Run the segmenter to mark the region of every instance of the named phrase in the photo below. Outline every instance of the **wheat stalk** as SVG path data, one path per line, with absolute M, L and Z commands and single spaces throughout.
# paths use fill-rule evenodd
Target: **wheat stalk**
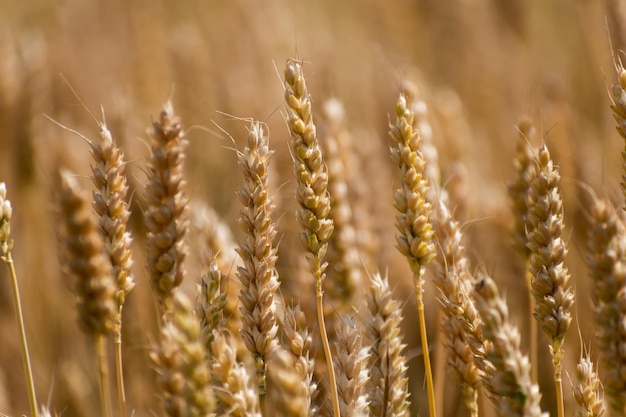
M 418 132 L 414 128 L 414 115 L 411 104 L 411 98 L 401 94 L 396 105 L 396 122 L 390 125 L 390 135 L 396 144 L 391 149 L 392 158 L 400 169 L 402 175 L 400 188 L 394 193 L 394 205 L 397 211 L 396 220 L 398 250 L 407 258 L 412 272 L 415 284 L 420 331 L 426 375 L 430 415 L 436 417 L 436 408 L 428 342 L 427 337 L 423 299 L 424 273 L 424 266 L 435 257 L 435 247 L 432 239 L 434 234 L 430 223 L 431 205 L 427 200 L 428 188 L 428 182 L 424 175 L 425 163 L 423 156 L 419 151 L 420 139 Z
M 290 145 L 295 165 L 295 173 L 297 181 L 296 196 L 299 206 L 297 213 L 298 221 L 303 230 L 300 237 L 307 253 L 307 259 L 316 283 L 316 301 L 319 329 L 326 359 L 329 376 L 329 386 L 332 399 L 334 417 L 340 417 L 339 402 L 331 352 L 325 325 L 323 305 L 323 283 L 325 276 L 324 272 L 327 266 L 324 259 L 328 246 L 328 241 L 333 231 L 333 222 L 330 216 L 330 196 L 328 190 L 328 176 L 319 145 L 312 116 L 311 102 L 302 71 L 302 62 L 289 58 L 284 74 L 285 82 L 285 98 L 287 105 L 287 121 L 291 135 Z
M 10 231 L 12 212 L 11 202 L 7 198 L 7 192 L 6 185 L 3 181 L 0 185 L 0 250 L 2 254 L 0 258 L 6 263 L 9 273 L 14 306 L 16 313 L 16 318 L 20 339 L 21 352 L 29 399 L 30 412 L 32 417 L 38 417 L 38 409 L 31 363 L 25 329 L 24 320 L 17 276 L 12 256 L 13 241 L 10 237 Z

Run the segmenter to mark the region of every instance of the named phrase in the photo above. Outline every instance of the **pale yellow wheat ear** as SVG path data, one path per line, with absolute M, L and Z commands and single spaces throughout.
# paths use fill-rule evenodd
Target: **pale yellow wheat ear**
M 600 417 L 604 415 L 605 411 L 605 407 L 602 392 L 602 384 L 592 362 L 588 354 L 584 354 L 580 359 L 576 367 L 576 376 L 577 382 L 573 388 L 574 410 L 574 417 Z
M 275 267 L 277 256 L 274 240 L 277 232 L 276 227 L 272 220 L 274 205 L 268 189 L 268 169 L 271 156 L 273 152 L 269 147 L 269 136 L 262 123 L 254 121 L 249 128 L 246 147 L 238 154 L 239 166 L 244 178 L 244 183 L 237 192 L 242 208 L 239 220 L 244 236 L 237 250 L 243 262 L 237 272 L 241 285 L 240 295 L 242 324 L 241 334 L 246 347 L 253 355 L 257 372 L 260 399 L 262 410 L 265 390 L 266 355 L 277 346 L 277 328 L 275 294 L 279 287 L 278 273 Z
M 117 312 L 114 327 L 116 372 L 121 416 L 126 417 L 126 407 L 122 360 L 122 311 L 126 298 L 135 285 L 132 272 L 133 259 L 131 252 L 132 237 L 126 226 L 130 215 L 129 207 L 126 201 L 128 190 L 128 185 L 125 173 L 125 164 L 122 151 L 115 143 L 105 123 L 100 123 L 99 140 L 89 142 L 93 159 L 95 163 L 92 169 L 92 178 L 95 188 L 92 205 L 98 215 L 100 227 L 104 235 L 105 251 L 109 258 L 112 266 L 117 288 L 116 294 Z
M 508 186 L 508 192 L 512 202 L 512 208 L 514 220 L 514 225 L 511 233 L 515 247 L 524 258 L 524 277 L 528 290 L 531 292 L 530 250 L 527 244 L 528 240 L 526 235 L 528 211 L 529 211 L 528 194 L 531 188 L 536 172 L 536 167 L 534 163 L 536 153 L 531 144 L 535 134 L 535 129 L 530 119 L 523 119 L 518 126 L 517 151 L 513 162 L 516 174 L 515 178 Z M 537 321 L 531 318 L 529 326 L 529 351 L 532 369 L 531 373 L 533 382 L 537 382 L 538 378 L 537 349 Z M 532 317 L 535 309 L 535 299 L 531 296 L 529 300 L 529 310 Z
M 540 407 L 540 394 L 538 386 L 531 381 L 529 359 L 520 351 L 520 335 L 518 329 L 510 323 L 508 307 L 498 292 L 495 282 L 489 276 L 482 276 L 478 281 L 475 287 L 474 294 L 479 311 L 483 320 L 483 331 L 485 338 L 490 343 L 486 353 L 487 359 L 492 363 L 493 367 L 484 377 L 489 383 L 492 388 L 489 394 L 498 411 L 498 415 L 505 416 L 543 417 Z
M 623 196 L 626 198 L 626 71 L 620 59 L 618 59 L 615 64 L 618 79 L 613 85 L 611 89 L 611 106 L 617 125 L 617 130 L 622 138 L 624 139 L 624 149 L 622 152 L 622 180 L 621 184 Z M 624 208 L 626 211 L 626 204 Z
M 284 348 L 280 347 L 271 351 L 267 356 L 267 380 L 266 409 L 271 410 L 275 415 L 287 417 L 305 417 L 309 416 L 309 404 L 308 391 L 306 385 L 302 383 L 307 377 L 306 370 L 299 366 L 296 358 Z
M 184 150 L 187 143 L 179 116 L 175 115 L 172 104 L 168 101 L 164 105 L 157 120 L 148 131 L 151 141 L 151 151 L 148 163 L 148 181 L 145 192 L 146 207 L 144 212 L 145 222 L 148 232 L 146 240 L 148 269 L 153 290 L 159 301 L 166 316 L 170 309 L 169 303 L 172 291 L 182 283 L 185 275 L 184 262 L 187 255 L 187 250 L 185 238 L 188 227 L 186 216 L 187 200 L 184 195 Z
M 397 211 L 396 220 L 398 250 L 407 258 L 413 275 L 417 300 L 418 316 L 426 376 L 426 382 L 428 393 L 430 417 L 436 417 L 434 390 L 426 328 L 423 295 L 425 267 L 436 255 L 433 239 L 434 234 L 430 221 L 432 209 L 427 197 L 429 186 L 424 174 L 425 166 L 424 158 L 419 149 L 420 145 L 420 136 L 414 126 L 414 115 L 411 103 L 411 97 L 400 95 L 395 108 L 395 121 L 390 124 L 390 136 L 395 142 L 391 149 L 391 155 L 394 162 L 398 165 L 401 174 L 400 185 L 394 194 L 394 205 Z
M 297 212 L 297 219 L 303 231 L 300 235 L 300 239 L 307 253 L 307 259 L 316 284 L 316 303 L 319 329 L 327 364 L 329 387 L 332 399 L 334 417 L 340 417 L 338 396 L 331 352 L 324 319 L 323 298 L 323 283 L 327 264 L 324 259 L 333 229 L 333 222 L 330 216 L 330 195 L 328 191 L 328 174 L 321 152 L 312 115 L 311 102 L 302 70 L 302 61 L 288 59 L 284 73 L 287 122 L 291 135 L 290 147 L 294 160 L 296 180 L 296 199 L 299 205 Z
M 11 287 L 18 328 L 20 336 L 20 341 L 22 358 L 28 393 L 31 416 L 38 417 L 38 408 L 29 351 L 27 341 L 22 307 L 17 276 L 12 256 L 13 241 L 10 236 L 11 224 L 11 219 L 13 210 L 10 202 L 7 198 L 7 190 L 6 185 L 3 181 L 0 185 L 0 249 L 1 253 L 0 258 L 7 265 L 11 282 Z
M 469 261 L 466 254 L 463 236 L 460 225 L 453 217 L 444 201 L 439 200 L 436 204 L 432 222 L 435 235 L 441 251 L 441 256 L 437 257 L 438 266 L 434 281 L 439 291 L 439 298 L 444 316 L 442 328 L 448 357 L 448 363 L 452 368 L 461 383 L 461 390 L 464 396 L 464 401 L 472 416 L 478 416 L 478 393 L 481 383 L 481 373 L 489 367 L 485 362 L 485 346 L 481 328 L 482 321 L 471 296 L 474 285 L 474 280 L 469 271 Z
M 401 331 L 402 315 L 400 303 L 393 298 L 387 277 L 376 273 L 370 277 L 370 285 L 366 300 L 367 308 L 364 319 L 364 335 L 370 347 L 370 377 L 367 383 L 367 390 L 369 398 L 369 411 L 372 416 L 404 417 L 408 416 L 410 403 L 409 399 L 407 370 L 408 366 L 406 357 L 404 353 L 406 346 L 403 342 Z
M 79 322 L 83 331 L 92 337 L 97 349 L 99 366 L 100 394 L 104 417 L 111 417 L 106 342 L 106 336 L 113 331 L 117 314 L 116 293 L 116 286 L 110 261 L 104 251 L 104 239 L 98 228 L 97 222 L 90 209 L 89 201 L 85 196 L 74 175 L 63 170 L 58 181 L 57 199 L 59 220 L 62 225 L 59 236 L 62 255 L 62 264 L 65 270 L 74 280 L 73 286 L 77 299 Z
M 560 176 L 551 159 L 547 147 L 543 146 L 538 152 L 534 160 L 536 174 L 528 193 L 527 235 L 530 254 L 529 260 L 531 279 L 531 292 L 536 302 L 534 315 L 550 342 L 550 350 L 553 360 L 558 412 L 559 417 L 565 417 L 562 381 L 562 362 L 564 354 L 563 341 L 572 319 L 571 311 L 574 303 L 573 288 L 569 285 L 570 275 L 564 263 L 567 252 L 566 245 L 562 238 L 563 228 L 563 210 L 559 187 Z
M 591 227 L 588 239 L 587 260 L 591 276 L 594 282 L 594 296 L 595 300 L 594 313 L 598 344 L 605 373 L 603 380 L 606 394 L 609 396 L 612 409 L 619 415 L 623 415 L 626 411 L 626 376 L 623 370 L 626 369 L 626 360 L 623 354 L 626 337 L 626 329 L 623 324 L 626 316 L 626 301 L 624 296 L 626 292 L 626 229 L 623 217 L 618 215 L 610 203 L 604 200 L 596 200 L 591 212 Z
M 157 383 L 162 404 L 167 416 L 176 417 L 203 417 L 211 415 L 215 409 L 215 395 L 212 386 L 212 377 L 202 337 L 200 323 L 195 315 L 191 301 L 181 291 L 176 291 L 171 294 L 172 307 L 170 320 L 163 325 L 160 331 L 159 344 L 153 348 L 151 355 L 157 375 Z

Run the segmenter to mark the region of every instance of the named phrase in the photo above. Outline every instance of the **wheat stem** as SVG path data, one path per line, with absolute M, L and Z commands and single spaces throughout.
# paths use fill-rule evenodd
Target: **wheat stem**
M 98 369 L 99 389 L 102 411 L 104 417 L 112 417 L 112 413 L 110 403 L 111 397 L 109 381 L 108 363 L 106 345 L 106 335 L 101 333 L 95 334 L 95 340 L 98 362 Z

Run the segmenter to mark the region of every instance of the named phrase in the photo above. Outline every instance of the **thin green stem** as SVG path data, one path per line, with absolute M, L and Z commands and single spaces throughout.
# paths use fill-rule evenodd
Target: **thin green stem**
M 122 307 L 120 305 L 118 315 L 119 322 L 115 332 L 115 356 L 116 374 L 118 397 L 120 412 L 121 417 L 127 417 L 126 404 L 125 390 L 123 373 L 122 350 L 122 335 L 121 329 Z
M 429 407 L 429 413 L 430 417 L 437 417 L 436 408 L 434 386 L 430 360 L 429 349 L 427 337 L 423 297 L 422 266 L 418 267 L 419 272 L 415 275 L 416 287 L 416 292 L 418 315 L 420 331 L 424 362 L 426 377 Z
M 329 388 L 330 388 L 333 405 L 333 411 L 334 417 L 340 417 L 339 397 L 338 396 L 335 372 L 334 370 L 331 352 L 325 325 L 323 305 L 323 295 L 321 271 L 321 267 L 318 260 L 314 273 L 316 281 L 316 298 L 317 314 L 321 337 L 327 365 L 329 378 Z
M 111 393 L 110 395 L 108 365 L 106 345 L 106 335 L 102 334 L 97 334 L 95 337 L 95 342 L 98 360 L 99 376 L 99 387 L 101 404 L 103 417 L 112 417 L 110 403 Z
M 24 370 L 27 384 L 31 416 L 36 417 L 38 416 L 37 402 L 30 360 L 24 323 L 17 278 L 10 250 L 8 250 L 3 257 L 3 259 L 7 265 L 11 281 L 14 304 L 16 310 L 17 322 L 19 329 L 22 353 Z

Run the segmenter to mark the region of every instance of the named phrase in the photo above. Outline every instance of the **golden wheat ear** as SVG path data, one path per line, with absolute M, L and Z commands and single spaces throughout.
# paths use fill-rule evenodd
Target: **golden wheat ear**
M 147 167 L 148 175 L 148 183 L 145 190 L 146 208 L 144 213 L 146 226 L 148 231 L 146 240 L 148 269 L 153 290 L 161 304 L 166 317 L 170 309 L 169 305 L 173 290 L 181 284 L 185 275 L 184 262 L 187 255 L 186 237 L 188 226 L 186 215 L 187 200 L 183 191 L 185 186 L 184 171 L 185 149 L 187 142 L 179 117 L 175 115 L 172 104 L 168 101 L 164 105 L 159 117 L 148 131 L 151 141 L 151 151 Z
M 606 412 L 602 392 L 602 384 L 588 355 L 582 356 L 581 357 L 576 367 L 576 372 L 577 384 L 573 386 L 574 412 L 574 417 L 601 417 Z
M 329 217 L 331 210 L 327 168 L 323 159 L 312 116 L 311 101 L 302 70 L 302 61 L 288 59 L 284 73 L 287 122 L 291 135 L 290 147 L 293 157 L 297 182 L 296 191 L 296 199 L 298 203 L 297 218 L 302 230 L 300 239 L 307 253 L 307 259 L 316 284 L 316 304 L 319 328 L 329 375 L 329 388 L 331 393 L 334 417 L 340 417 L 339 402 L 331 351 L 325 324 L 323 302 L 323 283 L 327 264 L 324 260 L 328 246 L 328 242 L 333 232 L 333 220 Z
M 419 149 L 421 140 L 417 131 L 414 127 L 414 114 L 411 103 L 411 97 L 400 95 L 395 108 L 396 121 L 390 125 L 390 135 L 394 142 L 391 152 L 392 160 L 400 167 L 401 177 L 401 184 L 394 194 L 394 205 L 397 211 L 396 219 L 397 237 L 397 248 L 407 259 L 413 275 L 417 302 L 418 317 L 426 376 L 430 416 L 436 417 L 436 409 L 434 389 L 426 327 L 423 298 L 425 265 L 429 263 L 436 255 L 433 239 L 434 234 L 430 221 L 432 209 L 427 197 L 429 188 L 427 179 L 424 175 L 425 165 L 425 160 Z
M 254 122 L 249 128 L 247 145 L 239 155 L 239 165 L 244 177 L 244 185 L 239 189 L 238 194 L 242 209 L 239 221 L 245 235 L 237 250 L 244 264 L 236 271 L 242 285 L 239 297 L 241 304 L 242 328 L 241 332 L 245 345 L 254 357 L 257 373 L 260 399 L 262 405 L 265 394 L 266 355 L 277 346 L 277 328 L 275 294 L 279 287 L 278 275 L 275 267 L 277 256 L 274 240 L 277 232 L 271 217 L 274 207 L 268 188 L 268 169 L 272 152 L 269 147 L 269 136 L 260 122 Z

